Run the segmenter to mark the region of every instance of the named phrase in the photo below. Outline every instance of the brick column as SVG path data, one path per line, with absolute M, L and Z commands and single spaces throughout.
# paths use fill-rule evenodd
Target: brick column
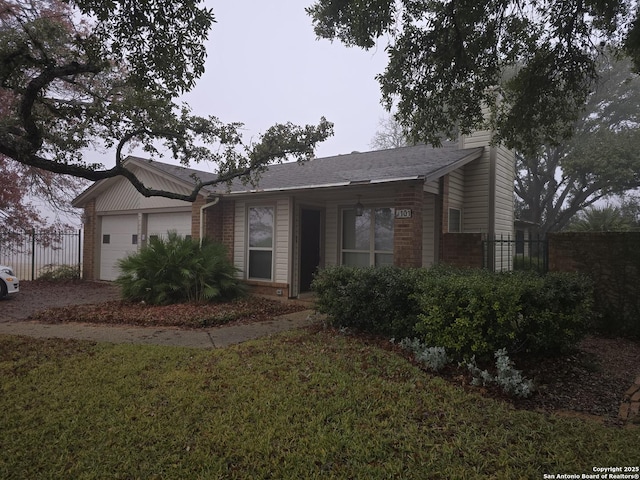
M 230 259 L 233 259 L 234 235 L 234 219 L 235 201 L 222 199 L 219 203 L 205 210 L 205 237 L 221 243 L 226 246 Z
M 221 241 L 227 248 L 229 258 L 233 263 L 234 252 L 235 230 L 235 200 L 224 200 L 221 202 L 222 212 L 222 232 Z
M 417 183 L 405 189 L 397 194 L 395 200 L 395 207 L 396 211 L 403 210 L 411 210 L 411 215 L 407 218 L 394 218 L 394 265 L 402 267 L 422 267 L 423 195 L 422 185 Z
M 440 228 L 442 234 L 448 233 L 449 211 L 449 173 L 440 179 L 441 203 L 442 212 L 441 213 L 441 230 Z
M 84 280 L 96 280 L 96 265 L 98 253 L 96 248 L 97 232 L 97 226 L 96 203 L 94 198 L 89 201 L 85 206 L 84 210 L 83 223 L 84 235 L 82 276 Z

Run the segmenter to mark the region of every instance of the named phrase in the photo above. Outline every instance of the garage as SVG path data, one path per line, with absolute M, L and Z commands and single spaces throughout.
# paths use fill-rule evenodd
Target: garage
M 147 232 L 149 237 L 156 236 L 165 237 L 168 231 L 174 230 L 179 234 L 183 236 L 191 236 L 191 212 L 150 213 L 147 217 Z
M 102 280 L 115 280 L 120 274 L 117 264 L 118 260 L 124 257 L 130 253 L 136 252 L 138 247 L 138 214 L 130 214 L 124 215 L 102 216 L 100 242 L 100 271 L 99 278 Z
M 73 200 L 72 205 L 77 208 L 83 208 L 84 246 L 82 273 L 84 279 L 116 280 L 119 275 L 118 261 L 131 253 L 137 252 L 153 237 L 166 237 L 168 231 L 174 231 L 183 236 L 199 235 L 201 207 L 211 201 L 211 190 L 204 188 L 193 202 L 158 196 L 146 197 L 136 190 L 129 180 L 120 176 L 99 180 Z M 212 174 L 136 157 L 127 157 L 123 164 L 148 188 L 184 195 L 190 194 L 194 186 L 194 174 L 203 181 L 212 180 Z

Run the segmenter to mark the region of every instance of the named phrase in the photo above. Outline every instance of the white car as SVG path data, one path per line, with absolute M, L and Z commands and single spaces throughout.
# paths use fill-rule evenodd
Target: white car
M 19 292 L 19 280 L 15 275 L 11 267 L 0 265 L 0 300 L 9 294 L 11 294 Z

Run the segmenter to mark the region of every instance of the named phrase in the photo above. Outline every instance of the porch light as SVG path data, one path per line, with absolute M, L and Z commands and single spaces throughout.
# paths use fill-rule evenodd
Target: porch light
M 358 195 L 358 200 L 355 206 L 356 217 L 357 216 L 359 217 L 363 215 L 364 211 L 364 206 L 360 201 L 360 195 Z

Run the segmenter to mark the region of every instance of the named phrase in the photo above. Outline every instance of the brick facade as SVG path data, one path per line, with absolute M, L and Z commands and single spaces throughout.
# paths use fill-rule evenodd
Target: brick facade
M 591 233 L 581 232 L 569 232 L 560 234 L 548 234 L 548 251 L 549 271 L 556 271 L 573 272 L 579 270 L 579 264 L 578 260 L 583 256 L 581 245 L 587 250 L 591 250 L 597 242 L 593 242 L 598 236 Z
M 420 185 L 415 185 L 397 194 L 395 200 L 395 210 L 411 210 L 411 215 L 407 218 L 394 218 L 394 264 L 401 267 L 420 267 L 422 263 L 423 198 L 424 193 Z
M 481 233 L 446 233 L 442 235 L 441 252 L 441 262 L 445 264 L 460 267 L 482 268 L 484 255 L 483 246 L 483 237 Z
M 96 198 L 89 200 L 84 209 L 83 222 L 84 234 L 82 275 L 84 280 L 92 281 L 97 279 L 97 265 L 98 257 L 96 248 L 97 232 Z
M 221 199 L 219 203 L 206 209 L 205 212 L 205 237 L 221 243 L 227 248 L 229 258 L 233 260 L 233 251 L 235 236 L 235 201 L 231 200 Z
M 191 235 L 193 239 L 199 239 L 200 235 L 200 211 L 201 207 L 207 203 L 206 198 L 202 196 L 198 196 L 192 204 L 191 211 Z
M 625 334 L 640 337 L 640 297 L 639 293 L 640 277 L 640 232 L 569 232 L 549 234 L 548 239 L 549 271 L 577 271 L 590 277 L 594 286 L 594 307 L 597 314 L 596 321 L 599 329 L 612 334 Z

